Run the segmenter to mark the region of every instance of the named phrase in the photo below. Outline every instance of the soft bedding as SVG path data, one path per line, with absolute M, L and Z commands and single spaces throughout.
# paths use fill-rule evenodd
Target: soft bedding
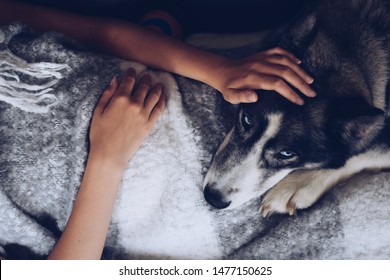
M 109 259 L 390 259 L 390 173 L 361 174 L 344 183 L 325 196 L 310 209 L 298 212 L 297 216 L 277 215 L 264 219 L 258 212 L 261 197 L 233 210 L 215 210 L 204 201 L 202 190 L 202 182 L 213 153 L 232 123 L 236 108 L 224 102 L 219 94 L 208 86 L 192 80 L 147 68 L 142 65 L 87 51 L 73 41 L 57 33 L 36 34 L 33 30 L 19 23 L 0 27 L 0 254 L 7 258 L 30 259 L 45 258 L 60 235 L 69 216 L 82 176 L 88 154 L 88 130 L 93 109 L 101 93 L 114 75 L 118 76 L 129 66 L 136 68 L 138 75 L 149 71 L 155 82 L 160 81 L 165 84 L 169 99 L 166 110 L 148 138 L 128 165 L 124 173 L 103 256 Z M 240 57 L 261 49 L 258 41 L 248 45 L 221 51 L 224 55 Z

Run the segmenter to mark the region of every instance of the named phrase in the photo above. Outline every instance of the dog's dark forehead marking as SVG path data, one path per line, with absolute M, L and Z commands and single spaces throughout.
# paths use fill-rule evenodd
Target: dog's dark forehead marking
M 242 105 L 243 111 L 247 113 L 256 123 L 266 123 L 270 115 L 275 114 L 281 114 L 283 119 L 283 123 L 289 123 L 297 125 L 307 116 L 310 115 L 310 104 L 306 104 L 302 106 L 297 105 L 291 102 L 279 94 L 275 92 L 269 91 L 263 91 L 259 93 L 259 98 L 258 102 L 249 104 Z M 264 131 L 264 128 L 261 130 Z
M 253 135 L 252 144 L 259 140 L 269 125 L 269 117 L 276 114 L 281 116 L 277 133 L 266 142 L 264 147 L 273 147 L 279 149 L 283 148 L 295 150 L 301 150 L 301 146 L 311 147 L 315 141 L 320 136 L 318 133 L 324 125 L 324 114 L 326 110 L 326 106 L 318 106 L 324 103 L 316 99 L 307 100 L 304 106 L 294 104 L 275 92 L 261 92 L 257 103 L 243 105 L 242 107 L 245 112 L 253 118 L 256 123 L 256 131 Z
M 259 98 L 256 103 L 247 104 L 244 106 L 248 107 L 248 110 L 254 110 L 261 114 L 268 114 L 277 112 L 292 113 L 297 113 L 302 112 L 302 106 L 297 105 L 288 100 L 275 91 L 262 91 L 257 92 Z M 306 98 L 303 95 L 302 98 Z

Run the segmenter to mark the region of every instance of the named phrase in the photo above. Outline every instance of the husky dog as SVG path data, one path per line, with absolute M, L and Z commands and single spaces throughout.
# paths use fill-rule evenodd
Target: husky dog
M 390 72 L 390 2 L 386 0 L 325 0 L 307 9 L 273 41 L 271 45 L 277 45 L 294 53 L 302 59 L 302 66 L 316 78 L 313 86 L 318 94 L 316 98 L 307 100 L 303 106 L 294 105 L 274 92 L 258 92 L 260 98 L 256 104 L 242 104 L 234 126 L 227 135 L 215 154 L 204 181 L 204 197 L 213 206 L 220 209 L 236 207 L 265 193 L 260 209 L 264 217 L 272 213 L 295 213 L 296 209 L 302 209 L 310 206 L 320 198 L 322 194 L 330 189 L 338 183 L 363 170 L 390 168 L 390 121 L 389 116 Z

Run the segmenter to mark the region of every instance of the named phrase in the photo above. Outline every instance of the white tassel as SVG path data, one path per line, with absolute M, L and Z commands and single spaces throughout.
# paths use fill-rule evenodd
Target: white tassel
M 60 71 L 72 69 L 66 64 L 58 64 L 45 62 L 37 63 L 29 63 L 12 54 L 9 50 L 4 50 L 0 52 L 0 101 L 6 102 L 27 112 L 40 113 L 47 113 L 51 107 L 56 105 L 58 101 L 57 97 L 53 94 L 49 94 L 49 92 L 53 91 L 53 86 L 58 83 L 58 81 L 64 77 Z M 36 84 L 30 84 L 21 82 L 18 73 L 29 76 L 36 79 L 49 79 L 46 83 L 38 85 Z

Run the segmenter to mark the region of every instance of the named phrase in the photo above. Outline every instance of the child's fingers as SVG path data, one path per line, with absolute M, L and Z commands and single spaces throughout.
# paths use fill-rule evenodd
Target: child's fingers
M 301 105 L 304 103 L 303 99 L 289 86 L 284 79 L 276 75 L 272 75 L 261 73 L 254 73 L 246 77 L 247 78 L 243 80 L 237 80 L 232 86 L 229 90 L 230 95 L 237 99 L 231 92 L 236 93 L 239 91 L 250 89 L 259 89 L 266 90 L 275 91 L 294 103 Z M 229 100 L 230 96 L 229 95 L 227 101 L 233 103 Z M 226 98 L 224 92 L 224 96 L 226 100 Z
M 123 76 L 122 80 L 117 91 L 116 95 L 121 96 L 130 96 L 133 90 L 135 84 L 136 78 L 136 71 L 132 68 L 128 68 L 125 72 Z
M 294 87 L 307 96 L 312 97 L 316 96 L 316 94 L 302 77 L 293 70 L 287 66 L 271 64 L 267 64 L 263 66 L 262 72 L 282 79 L 287 82 Z
M 149 116 L 149 121 L 151 124 L 155 124 L 163 111 L 166 105 L 166 101 L 167 99 L 165 94 L 163 93 L 165 92 L 161 92 L 160 99 L 159 97 L 158 101 L 153 108 Z
M 251 90 L 241 89 L 230 89 L 223 93 L 224 99 L 232 104 L 247 103 L 252 103 L 257 101 L 258 97 L 255 91 Z
M 161 83 L 157 83 L 148 94 L 145 99 L 144 105 L 145 109 L 145 112 L 149 115 L 153 114 L 152 113 L 152 112 L 160 101 L 161 100 L 166 98 L 163 95 L 163 86 Z
M 143 76 L 139 82 L 136 89 L 132 95 L 132 99 L 136 102 L 140 104 L 144 104 L 145 99 L 148 92 L 150 88 L 152 80 L 151 81 L 151 76 L 148 74 L 147 74 Z
M 262 81 L 261 88 L 267 90 L 272 90 L 277 92 L 292 102 L 298 105 L 303 105 L 304 103 L 303 99 L 289 86 L 287 84 L 283 79 L 272 76 L 264 76 Z
M 289 57 L 288 56 L 280 55 L 271 55 L 273 56 L 269 56 L 268 61 L 269 62 L 276 65 L 281 65 L 287 67 L 293 71 L 297 74 L 308 84 L 309 84 L 313 83 L 314 79 L 307 73 L 294 61 Z
M 115 76 L 111 81 L 109 85 L 103 92 L 95 109 L 95 113 L 96 113 L 101 115 L 110 102 L 118 87 L 118 82 Z
M 264 51 L 265 54 L 272 55 L 283 55 L 288 57 L 292 60 L 297 64 L 300 64 L 301 62 L 301 60 L 299 59 L 294 55 L 288 51 L 280 47 L 277 47 Z
M 264 52 L 268 55 L 267 62 L 273 64 L 267 69 L 269 70 L 268 74 L 274 75 L 282 78 L 300 91 L 308 97 L 312 97 L 316 96 L 316 91 L 312 90 L 309 84 L 313 83 L 314 79 L 308 74 L 298 65 L 302 62 L 291 53 L 279 47 L 268 50 Z

